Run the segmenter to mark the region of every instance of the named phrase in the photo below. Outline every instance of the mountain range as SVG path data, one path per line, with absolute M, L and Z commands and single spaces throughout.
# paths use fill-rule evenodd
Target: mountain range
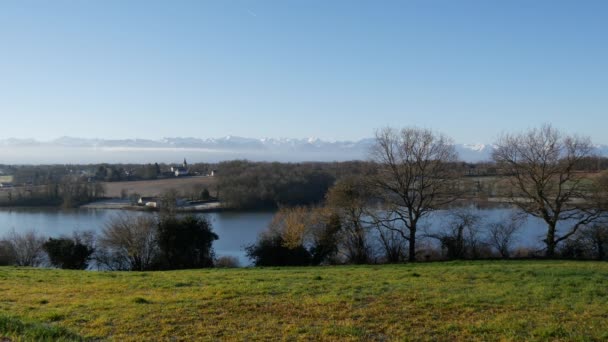
M 367 159 L 374 141 L 373 137 L 356 141 L 329 141 L 316 138 L 301 139 L 287 138 L 248 138 L 227 136 L 219 138 L 186 138 L 178 137 L 155 140 L 145 139 L 126 139 L 118 140 L 63 137 L 49 141 L 40 141 L 32 139 L 0 139 L 0 164 L 17 163 L 79 163 L 124 162 L 144 163 L 151 162 L 174 162 L 185 157 L 194 162 L 215 162 L 223 160 L 240 159 L 292 162 L 303 161 L 338 161 Z M 490 144 L 454 144 L 461 160 L 469 162 L 474 162 L 490 160 L 494 146 Z M 600 155 L 608 156 L 608 145 L 596 145 L 597 151 Z

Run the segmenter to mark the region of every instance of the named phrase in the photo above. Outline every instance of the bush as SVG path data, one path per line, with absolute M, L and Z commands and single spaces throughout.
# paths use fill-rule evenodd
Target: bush
M 155 269 L 159 254 L 156 240 L 157 226 L 157 221 L 152 217 L 128 215 L 122 215 L 116 217 L 107 223 L 99 239 L 99 247 L 95 257 L 97 265 L 112 270 L 134 270 L 141 271 L 150 270 Z
M 86 269 L 90 258 L 94 251 L 94 248 L 89 244 L 85 243 L 77 237 L 73 238 L 62 237 L 60 238 L 50 238 L 43 244 L 43 248 L 46 252 L 52 265 L 59 268 L 66 269 Z
M 201 193 L 200 195 L 200 199 L 203 200 L 209 200 L 210 198 L 210 193 L 208 189 L 206 188 L 204 188 Z
M 311 256 L 307 249 L 302 245 L 291 247 L 287 247 L 283 238 L 279 235 L 264 235 L 256 243 L 246 247 L 246 253 L 256 266 L 303 266 L 311 264 Z
M 341 230 L 341 222 L 338 216 L 319 208 L 294 207 L 292 208 L 281 208 L 274 216 L 267 229 L 260 234 L 258 241 L 246 248 L 247 254 L 254 264 L 262 266 L 307 265 L 314 265 L 335 263 L 338 252 L 339 237 Z
M 240 264 L 239 259 L 233 256 L 223 256 L 216 259 L 215 263 L 215 267 L 222 268 L 236 268 L 240 267 Z
M 0 266 L 6 266 L 15 264 L 14 253 L 12 249 L 12 247 L 8 242 L 4 240 L 0 240 Z
M 212 245 L 214 241 L 219 237 L 213 232 L 211 223 L 204 217 L 200 217 L 192 215 L 189 215 L 182 218 L 171 216 L 161 218 L 159 222 L 157 236 L 158 245 L 163 263 L 163 268 L 170 269 L 186 269 L 212 267 L 213 265 L 214 253 Z
M 15 265 L 20 266 L 39 266 L 42 264 L 44 255 L 42 247 L 46 239 L 34 231 L 28 231 L 20 234 L 13 231 L 0 241 L 1 249 L 0 254 L 7 253 L 3 258 Z

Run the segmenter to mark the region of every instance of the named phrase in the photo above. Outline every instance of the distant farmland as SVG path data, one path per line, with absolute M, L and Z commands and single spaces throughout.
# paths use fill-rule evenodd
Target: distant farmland
M 140 181 L 112 182 L 104 182 L 107 197 L 120 197 L 123 190 L 129 194 L 136 193 L 142 196 L 157 196 L 168 190 L 174 189 L 178 191 L 182 194 L 189 194 L 196 191 L 202 191 L 202 189 L 207 188 L 213 196 L 217 178 L 201 176 L 199 177 L 192 177 L 172 178 L 156 180 Z
M 0 176 L 0 182 L 3 183 L 11 183 L 13 180 L 13 176 L 9 175 L 2 175 L 4 176 Z

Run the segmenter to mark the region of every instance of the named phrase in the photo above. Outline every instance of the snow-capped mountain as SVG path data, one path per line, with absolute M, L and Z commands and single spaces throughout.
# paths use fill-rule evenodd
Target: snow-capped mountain
M 494 146 L 489 144 L 456 144 L 455 148 L 461 160 L 469 162 L 474 162 L 487 161 L 491 159 L 492 153 L 494 150 Z
M 170 137 L 157 140 L 143 139 L 125 139 L 119 140 L 64 137 L 44 142 L 31 139 L 8 139 L 0 140 L 0 164 L 29 163 L 78 163 L 123 162 L 145 163 L 152 162 L 174 162 L 185 157 L 192 162 L 215 162 L 223 160 L 242 159 L 265 161 L 330 161 L 363 160 L 368 159 L 370 149 L 374 142 L 373 138 L 363 139 L 356 141 L 328 141 L 316 138 L 297 139 L 293 138 L 248 138 L 232 136 L 217 138 Z M 455 148 L 461 160 L 469 162 L 476 162 L 490 160 L 494 146 L 489 144 L 456 144 Z M 596 145 L 597 154 L 608 156 L 608 145 Z

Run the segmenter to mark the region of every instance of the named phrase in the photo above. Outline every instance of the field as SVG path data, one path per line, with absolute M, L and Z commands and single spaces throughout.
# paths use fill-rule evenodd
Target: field
M 0 183 L 11 183 L 13 180 L 13 176 L 8 175 L 1 175 L 0 178 Z
M 129 193 L 136 193 L 145 196 L 154 196 L 162 194 L 165 191 L 172 189 L 176 190 L 183 194 L 187 194 L 195 190 L 202 191 L 203 188 L 208 188 L 209 191 L 212 192 L 217 179 L 213 177 L 204 177 L 187 177 L 163 179 L 158 180 L 142 181 L 112 182 L 104 182 L 107 197 L 120 197 L 123 189 Z
M 299 268 L 221 269 L 146 273 L 73 271 L 0 267 L 0 335 L 16 340 L 54 339 L 151 340 L 336 340 L 461 340 L 544 340 L 608 340 L 608 263 L 560 261 L 480 261 L 379 266 L 351 266 Z

